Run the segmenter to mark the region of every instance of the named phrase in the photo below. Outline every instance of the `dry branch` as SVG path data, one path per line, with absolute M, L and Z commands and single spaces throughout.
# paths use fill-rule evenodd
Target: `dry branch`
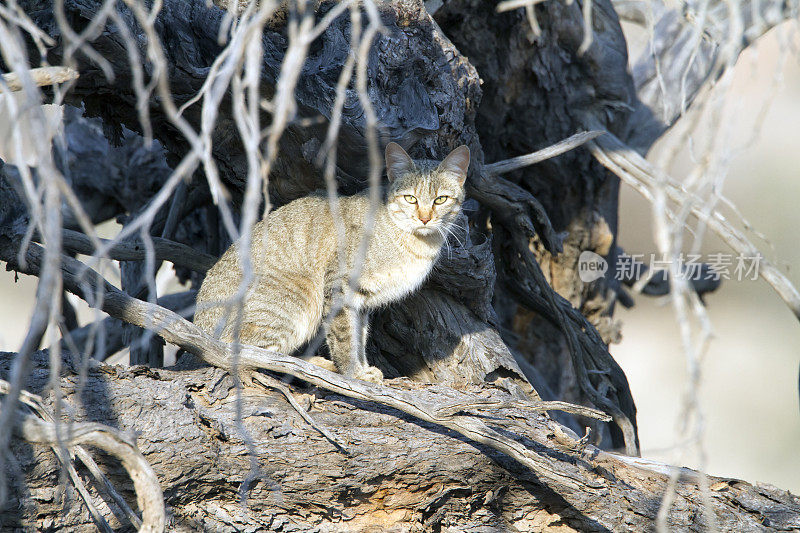
M 509 11 L 523 7 L 534 5 L 540 3 L 545 0 L 505 0 L 505 1 L 498 3 L 495 10 L 499 13 Z
M 99 448 L 112 455 L 119 458 L 133 481 L 142 513 L 142 523 L 139 532 L 157 533 L 164 531 L 165 521 L 164 503 L 158 479 L 150 466 L 134 444 L 113 428 L 99 424 L 88 423 L 71 425 L 68 439 L 60 439 L 54 423 L 46 423 L 30 415 L 23 419 L 19 430 L 23 438 L 29 442 L 54 446 L 61 440 L 66 446 L 87 445 Z
M 395 408 L 422 420 L 445 427 L 508 455 L 535 472 L 540 477 L 569 485 L 575 483 L 553 469 L 551 464 L 536 452 L 492 429 L 477 418 L 464 416 L 443 416 L 437 413 L 439 406 L 423 403 L 411 393 L 396 390 L 387 386 L 349 379 L 297 358 L 245 345 L 237 347 L 238 368 L 244 375 L 255 370 L 270 370 L 294 376 L 315 385 L 352 398 L 371 401 Z M 159 306 L 135 299 L 115 288 L 98 274 L 75 259 L 62 256 L 61 263 L 64 287 L 92 304 L 96 290 L 101 289 L 101 309 L 113 317 L 138 326 L 151 329 L 165 340 L 193 353 L 214 366 L 231 371 L 234 358 L 234 347 L 212 338 L 175 313 Z M 44 251 L 38 245 L 30 245 L 24 256 L 26 265 L 22 266 L 16 260 L 18 249 L 8 238 L 0 238 L 0 258 L 16 271 L 33 275 L 39 275 Z M 87 287 L 91 288 L 88 295 L 84 292 Z
M 127 240 L 123 242 L 112 241 L 105 239 L 97 239 L 104 246 L 98 250 L 89 237 L 77 231 L 64 229 L 62 233 L 62 243 L 64 251 L 98 257 L 106 257 L 110 259 L 121 261 L 142 261 L 146 258 L 147 252 L 144 243 L 134 240 Z M 169 261 L 178 266 L 188 268 L 197 272 L 207 272 L 215 263 L 217 259 L 208 254 L 198 251 L 187 245 L 160 237 L 151 237 L 156 261 Z
M 80 76 L 74 69 L 67 67 L 55 66 L 53 67 L 40 67 L 29 70 L 28 73 L 35 86 L 46 86 L 53 85 L 76 79 Z M 0 92 L 1 94 L 6 86 L 9 91 L 21 91 L 24 87 L 21 75 L 14 73 L 2 74 L 3 83 L 0 83 Z
M 613 134 L 608 134 L 592 142 L 590 149 L 600 162 L 624 181 L 646 197 L 659 187 L 663 187 L 670 200 L 681 206 L 688 207 L 693 215 L 703 222 L 736 252 L 744 257 L 759 258 L 758 272 L 781 298 L 793 314 L 800 320 L 800 294 L 788 278 L 753 245 L 742 232 L 737 229 L 716 209 L 708 210 L 702 202 L 695 199 L 673 179 L 660 170 L 656 168 L 632 148 L 628 147 Z
M 779 24 L 797 17 L 799 4 L 797 0 L 750 0 L 734 3 L 715 0 L 707 0 L 689 8 L 677 7 L 668 10 L 659 2 L 654 2 L 651 40 L 644 48 L 643 54 L 632 67 L 638 100 L 626 134 L 621 136 L 629 145 L 640 153 L 646 153 L 652 144 L 690 108 L 702 89 L 714 82 L 733 66 L 741 52 L 765 33 Z
M 127 346 L 123 341 L 124 323 L 114 318 L 108 317 L 99 322 L 93 322 L 87 325 L 70 331 L 65 335 L 62 344 L 62 349 L 74 353 L 86 354 L 98 361 L 103 361 Z M 182 292 L 163 296 L 157 299 L 158 305 L 174 311 L 184 317 L 191 318 L 195 304 L 196 290 L 190 290 Z M 100 339 L 101 334 L 104 338 L 101 346 Z
M 603 134 L 602 130 L 580 132 L 573 135 L 566 139 L 545 148 L 532 153 L 502 161 L 484 165 L 484 172 L 490 175 L 495 175 L 502 174 L 523 168 L 532 165 L 559 155 L 578 147 Z
M 140 532 L 157 533 L 164 531 L 166 519 L 163 497 L 158 479 L 147 461 L 130 438 L 114 428 L 99 423 L 74 423 L 64 426 L 59 426 L 44 406 L 41 397 L 23 391 L 20 398 L 35 410 L 41 418 L 31 414 L 24 415 L 16 430 L 26 442 L 49 445 L 70 473 L 70 477 L 78 489 L 98 526 L 105 531 L 112 531 L 107 523 L 94 507 L 88 494 L 74 468 L 70 456 L 61 453 L 62 449 L 67 449 L 72 453 L 76 453 L 95 475 L 105 479 L 81 446 L 86 445 L 97 447 L 120 460 L 134 485 L 139 507 L 142 511 L 142 520 L 134 515 L 130 519 Z M 8 382 L 0 379 L 0 393 L 7 394 L 11 388 Z M 115 497 L 122 509 L 133 515 L 126 503 L 116 494 Z

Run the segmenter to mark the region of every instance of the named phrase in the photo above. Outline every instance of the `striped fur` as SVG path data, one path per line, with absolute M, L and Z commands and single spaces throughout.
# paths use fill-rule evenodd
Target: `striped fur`
M 370 310 L 400 299 L 419 287 L 432 269 L 464 199 L 464 183 L 469 162 L 469 152 L 466 146 L 458 147 L 440 164 L 412 161 L 399 145 L 390 143 L 386 150 L 387 173 L 389 184 L 385 199 L 378 207 L 373 231 L 363 261 L 359 261 L 359 246 L 364 233 L 369 201 L 365 193 L 340 199 L 341 219 L 344 224 L 344 273 L 340 269 L 336 227 L 327 198 L 322 195 L 313 195 L 296 200 L 272 212 L 253 227 L 250 253 L 253 278 L 246 290 L 239 320 L 232 301 L 243 279 L 238 242 L 231 246 L 209 272 L 198 294 L 195 322 L 201 329 L 227 342 L 234 340 L 284 353 L 291 353 L 315 336 L 342 287 L 346 287 L 353 267 L 362 269 L 357 282 L 347 293 L 346 305 L 331 321 L 326 338 L 335 367 L 343 374 L 371 380 L 382 379 L 380 371 L 368 365 L 364 351 Z

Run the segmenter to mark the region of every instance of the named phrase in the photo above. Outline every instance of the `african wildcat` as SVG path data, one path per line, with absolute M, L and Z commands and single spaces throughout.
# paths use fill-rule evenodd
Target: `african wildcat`
M 369 310 L 400 299 L 419 287 L 431 270 L 464 199 L 464 187 L 470 156 L 467 146 L 456 148 L 437 166 L 429 162 L 416 164 L 398 144 L 390 143 L 385 152 L 389 185 L 385 201 L 378 208 L 372 237 L 368 244 L 360 275 L 348 303 L 330 322 L 326 338 L 335 367 L 344 375 L 375 381 L 383 378 L 380 370 L 368 365 L 365 354 Z M 334 220 L 326 197 L 314 195 L 296 200 L 272 212 L 253 227 L 251 253 L 254 278 L 246 293 L 238 338 L 240 342 L 289 354 L 315 335 L 341 287 L 346 287 L 362 238 L 369 201 L 365 193 L 340 199 L 341 214 L 345 228 L 345 272 L 341 272 Z M 235 294 L 243 276 L 235 243 L 209 271 L 197 297 L 197 310 L 194 321 L 203 330 L 229 343 L 235 339 L 235 313 L 227 311 L 224 303 Z

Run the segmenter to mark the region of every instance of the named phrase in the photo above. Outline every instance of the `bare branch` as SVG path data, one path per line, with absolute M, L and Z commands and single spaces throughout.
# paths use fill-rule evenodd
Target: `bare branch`
M 84 326 L 68 332 L 64 336 L 64 344 L 61 348 L 73 353 L 74 355 L 85 354 L 99 361 L 103 361 L 127 346 L 123 341 L 124 326 L 122 322 L 114 318 L 109 317 L 100 321 L 96 321 Z M 188 318 L 192 317 L 197 290 L 190 290 L 158 297 L 157 304 Z M 100 330 L 105 331 L 102 345 L 94 340 Z
M 313 419 L 297 402 L 288 387 L 273 377 L 264 374 L 256 373 L 252 375 L 252 380 L 266 387 L 274 389 L 280 392 L 295 411 L 306 423 L 317 431 L 337 448 L 349 456 L 350 452 L 344 443 L 328 430 L 324 427 L 316 423 Z
M 87 445 L 94 446 L 120 459 L 123 466 L 128 472 L 134 484 L 140 509 L 142 509 L 142 523 L 138 531 L 156 533 L 164 531 L 166 519 L 162 492 L 157 477 L 150 466 L 133 443 L 119 431 L 104 425 L 95 423 L 78 423 L 70 425 L 69 437 L 65 442 L 66 446 Z M 32 415 L 27 415 L 18 429 L 25 441 L 53 446 L 58 440 L 55 423 L 44 422 Z
M 69 450 L 74 453 L 87 468 L 95 479 L 103 484 L 107 492 L 126 515 L 131 524 L 138 529 L 142 524 L 141 520 L 131 509 L 97 465 L 89 453 L 82 446 L 76 445 Z M 81 495 L 95 522 L 101 530 L 109 532 L 113 530 L 95 507 L 69 456 L 63 453 L 63 442 L 58 445 L 50 445 L 59 460 L 67 469 L 71 479 Z M 54 418 L 45 406 L 41 397 L 22 390 L 20 394 L 20 402 L 28 406 L 46 423 L 54 423 Z M 9 383 L 0 379 L 0 393 L 7 394 L 10 389 Z
M 38 206 L 33 211 L 34 217 L 23 240 L 25 243 L 35 228 L 40 231 L 47 246 L 42 258 L 42 272 L 37 289 L 35 310 L 27 334 L 11 372 L 11 384 L 0 414 L 0 502 L 5 502 L 7 494 L 7 480 L 4 474 L 9 439 L 17 418 L 17 402 L 27 376 L 31 353 L 37 348 L 48 328 L 53 332 L 57 331 L 56 318 L 60 311 L 60 300 L 62 293 L 62 282 L 59 272 L 61 241 L 61 196 L 57 184 L 59 174 L 52 157 L 51 136 L 48 135 L 47 120 L 42 108 L 41 93 L 33 81 L 23 42 L 19 33 L 0 17 L 0 56 L 6 65 L 20 75 L 23 91 L 24 104 L 30 107 L 31 137 L 24 140 L 20 134 L 12 135 L 15 157 L 19 161 L 26 160 L 22 157 L 23 143 L 30 152 L 30 156 L 37 166 L 39 182 L 38 187 L 33 184 L 33 175 L 24 163 L 20 168 L 20 174 L 25 184 L 24 189 L 28 205 Z M 3 98 L 13 117 L 17 112 L 15 98 Z M 59 369 L 55 367 L 51 371 L 57 375 Z M 57 397 L 60 390 L 53 389 Z
M 576 148 L 603 134 L 604 130 L 594 130 L 577 133 L 548 147 L 532 153 L 497 162 L 484 165 L 484 171 L 489 175 L 497 175 L 506 173 L 533 165 L 542 161 L 552 158 Z
M 583 0 L 582 3 L 583 27 L 584 35 L 581 43 L 577 51 L 578 55 L 582 55 L 586 53 L 591 45 L 593 40 L 592 9 L 592 0 Z
M 798 0 L 746 0 L 740 3 L 709 0 L 699 4 L 704 13 L 699 13 L 696 6 L 682 6 L 667 10 L 658 2 L 653 3 L 653 36 L 645 51 L 632 68 L 639 104 L 630 120 L 630 130 L 624 137 L 630 146 L 643 153 L 686 112 L 702 89 L 715 81 L 734 64 L 740 52 L 769 30 L 782 22 L 797 16 Z
M 123 512 L 131 524 L 138 530 L 142 525 L 142 520 L 130 507 L 100 468 L 89 453 L 81 446 L 74 446 L 73 451 L 95 479 L 102 484 L 106 492 Z
M 499 13 L 505 12 L 517 9 L 523 7 L 534 5 L 541 3 L 546 0 L 506 0 L 497 4 L 496 11 Z
M 31 69 L 28 73 L 36 86 L 45 86 L 54 85 L 79 78 L 79 73 L 72 68 L 59 66 L 42 67 Z M 21 91 L 23 88 L 23 84 L 19 75 L 15 73 L 10 73 L 1 75 L 4 83 L 0 83 L 0 94 L 4 91 L 6 86 L 9 91 Z
M 163 531 L 157 528 L 159 523 L 163 525 L 165 519 L 163 501 L 157 479 L 148 464 L 128 438 L 114 429 L 100 424 L 70 424 L 68 431 L 69 437 L 65 443 L 62 437 L 56 438 L 56 420 L 44 405 L 42 398 L 23 390 L 20 394 L 20 401 L 33 409 L 40 418 L 30 415 L 24 416 L 23 421 L 18 430 L 26 441 L 44 444 L 49 444 L 65 467 L 98 526 L 102 530 L 108 532 L 113 531 L 93 504 L 91 499 L 69 456 L 61 452 L 67 446 L 84 464 L 98 481 L 102 482 L 108 492 L 133 525 L 140 531 Z M 78 440 L 83 440 L 83 443 L 97 446 L 120 458 L 125 468 L 131 473 L 129 466 L 133 465 L 137 472 L 131 475 L 145 519 L 151 522 L 144 525 L 152 529 L 142 529 L 143 522 L 129 507 Z M 117 454 L 97 442 L 116 442 L 117 449 L 123 450 L 123 455 Z M 11 388 L 8 382 L 0 379 L 0 394 L 8 394 Z M 99 433 L 107 434 L 100 438 L 85 433 Z M 156 507 L 147 511 L 143 504 Z M 144 489 L 146 494 L 140 493 Z
M 146 259 L 146 248 L 142 242 L 134 240 L 119 242 L 103 239 L 97 241 L 105 246 L 102 250 L 97 250 L 91 238 L 80 232 L 64 229 L 62 233 L 63 245 L 65 251 L 97 257 L 98 253 L 102 251 L 110 259 L 122 261 L 137 261 Z M 210 269 L 216 262 L 216 258 L 208 254 L 198 251 L 187 245 L 159 237 L 152 237 L 155 256 L 156 261 L 169 261 L 178 266 L 184 267 L 202 273 Z
M 534 6 L 541 3 L 546 0 L 507 0 L 497 4 L 496 11 L 499 13 L 510 11 L 520 8 L 524 8 L 525 14 L 531 28 L 532 33 L 535 37 L 539 37 L 541 34 L 541 27 L 540 27 L 534 10 Z
M 98 274 L 75 259 L 62 256 L 62 273 L 66 289 L 84 298 L 84 286 L 91 286 L 91 295 L 99 287 L 103 292 L 102 309 L 116 318 L 141 327 L 153 327 L 158 335 L 168 342 L 175 344 L 200 357 L 212 365 L 231 372 L 235 349 L 240 370 L 246 373 L 256 370 L 269 370 L 294 376 L 315 385 L 348 397 L 371 401 L 392 407 L 422 420 L 448 428 L 474 441 L 488 446 L 512 457 L 544 479 L 550 479 L 577 488 L 581 482 L 554 470 L 550 462 L 524 445 L 494 430 L 477 418 L 465 416 L 444 417 L 437 414 L 438 406 L 423 404 L 413 393 L 392 388 L 382 384 L 376 384 L 350 379 L 294 357 L 246 345 L 234 346 L 217 340 L 205 334 L 196 326 L 173 312 L 156 305 L 135 299 L 109 284 Z M 20 272 L 36 275 L 40 272 L 43 251 L 38 245 L 31 245 L 25 255 L 26 263 L 24 267 L 15 261 L 17 248 L 8 240 L 0 239 L 0 259 L 8 262 L 10 267 Z
M 738 230 L 718 210 L 705 208 L 702 202 L 694 201 L 689 193 L 673 179 L 647 161 L 634 149 L 627 146 L 613 134 L 608 133 L 590 144 L 590 149 L 598 161 L 643 195 L 658 187 L 660 183 L 666 184 L 666 193 L 669 199 L 679 205 L 688 207 L 693 215 L 701 220 L 737 253 L 751 257 L 760 257 L 759 273 L 784 301 L 794 315 L 800 320 L 800 294 L 783 272 L 762 255 L 760 251 Z

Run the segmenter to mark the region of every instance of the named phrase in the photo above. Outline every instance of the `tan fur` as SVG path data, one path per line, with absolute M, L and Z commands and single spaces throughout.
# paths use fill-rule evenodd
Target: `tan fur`
M 332 320 L 327 332 L 327 341 L 336 369 L 347 375 L 373 380 L 382 379 L 379 369 L 368 366 L 364 352 L 369 311 L 404 297 L 419 287 L 432 269 L 464 198 L 463 186 L 469 161 L 469 152 L 465 146 L 456 149 L 440 164 L 414 163 L 398 144 L 390 143 L 386 150 L 387 173 L 390 183 L 385 201 L 378 208 L 372 237 L 361 267 L 361 274 L 346 306 Z M 336 288 L 346 286 L 356 261 L 369 207 L 367 195 L 340 198 L 341 215 L 345 226 L 344 256 L 347 272 L 340 272 L 335 223 L 326 197 L 317 194 L 296 200 L 274 211 L 253 227 L 251 242 L 251 261 L 254 277 L 245 294 L 238 336 L 240 342 L 286 353 L 290 353 L 315 336 L 335 297 L 341 294 Z M 198 294 L 195 322 L 201 329 L 229 343 L 237 339 L 235 306 L 228 305 L 242 282 L 239 243 L 235 243 L 210 270 Z M 433 201 L 447 195 L 447 200 L 437 205 Z

